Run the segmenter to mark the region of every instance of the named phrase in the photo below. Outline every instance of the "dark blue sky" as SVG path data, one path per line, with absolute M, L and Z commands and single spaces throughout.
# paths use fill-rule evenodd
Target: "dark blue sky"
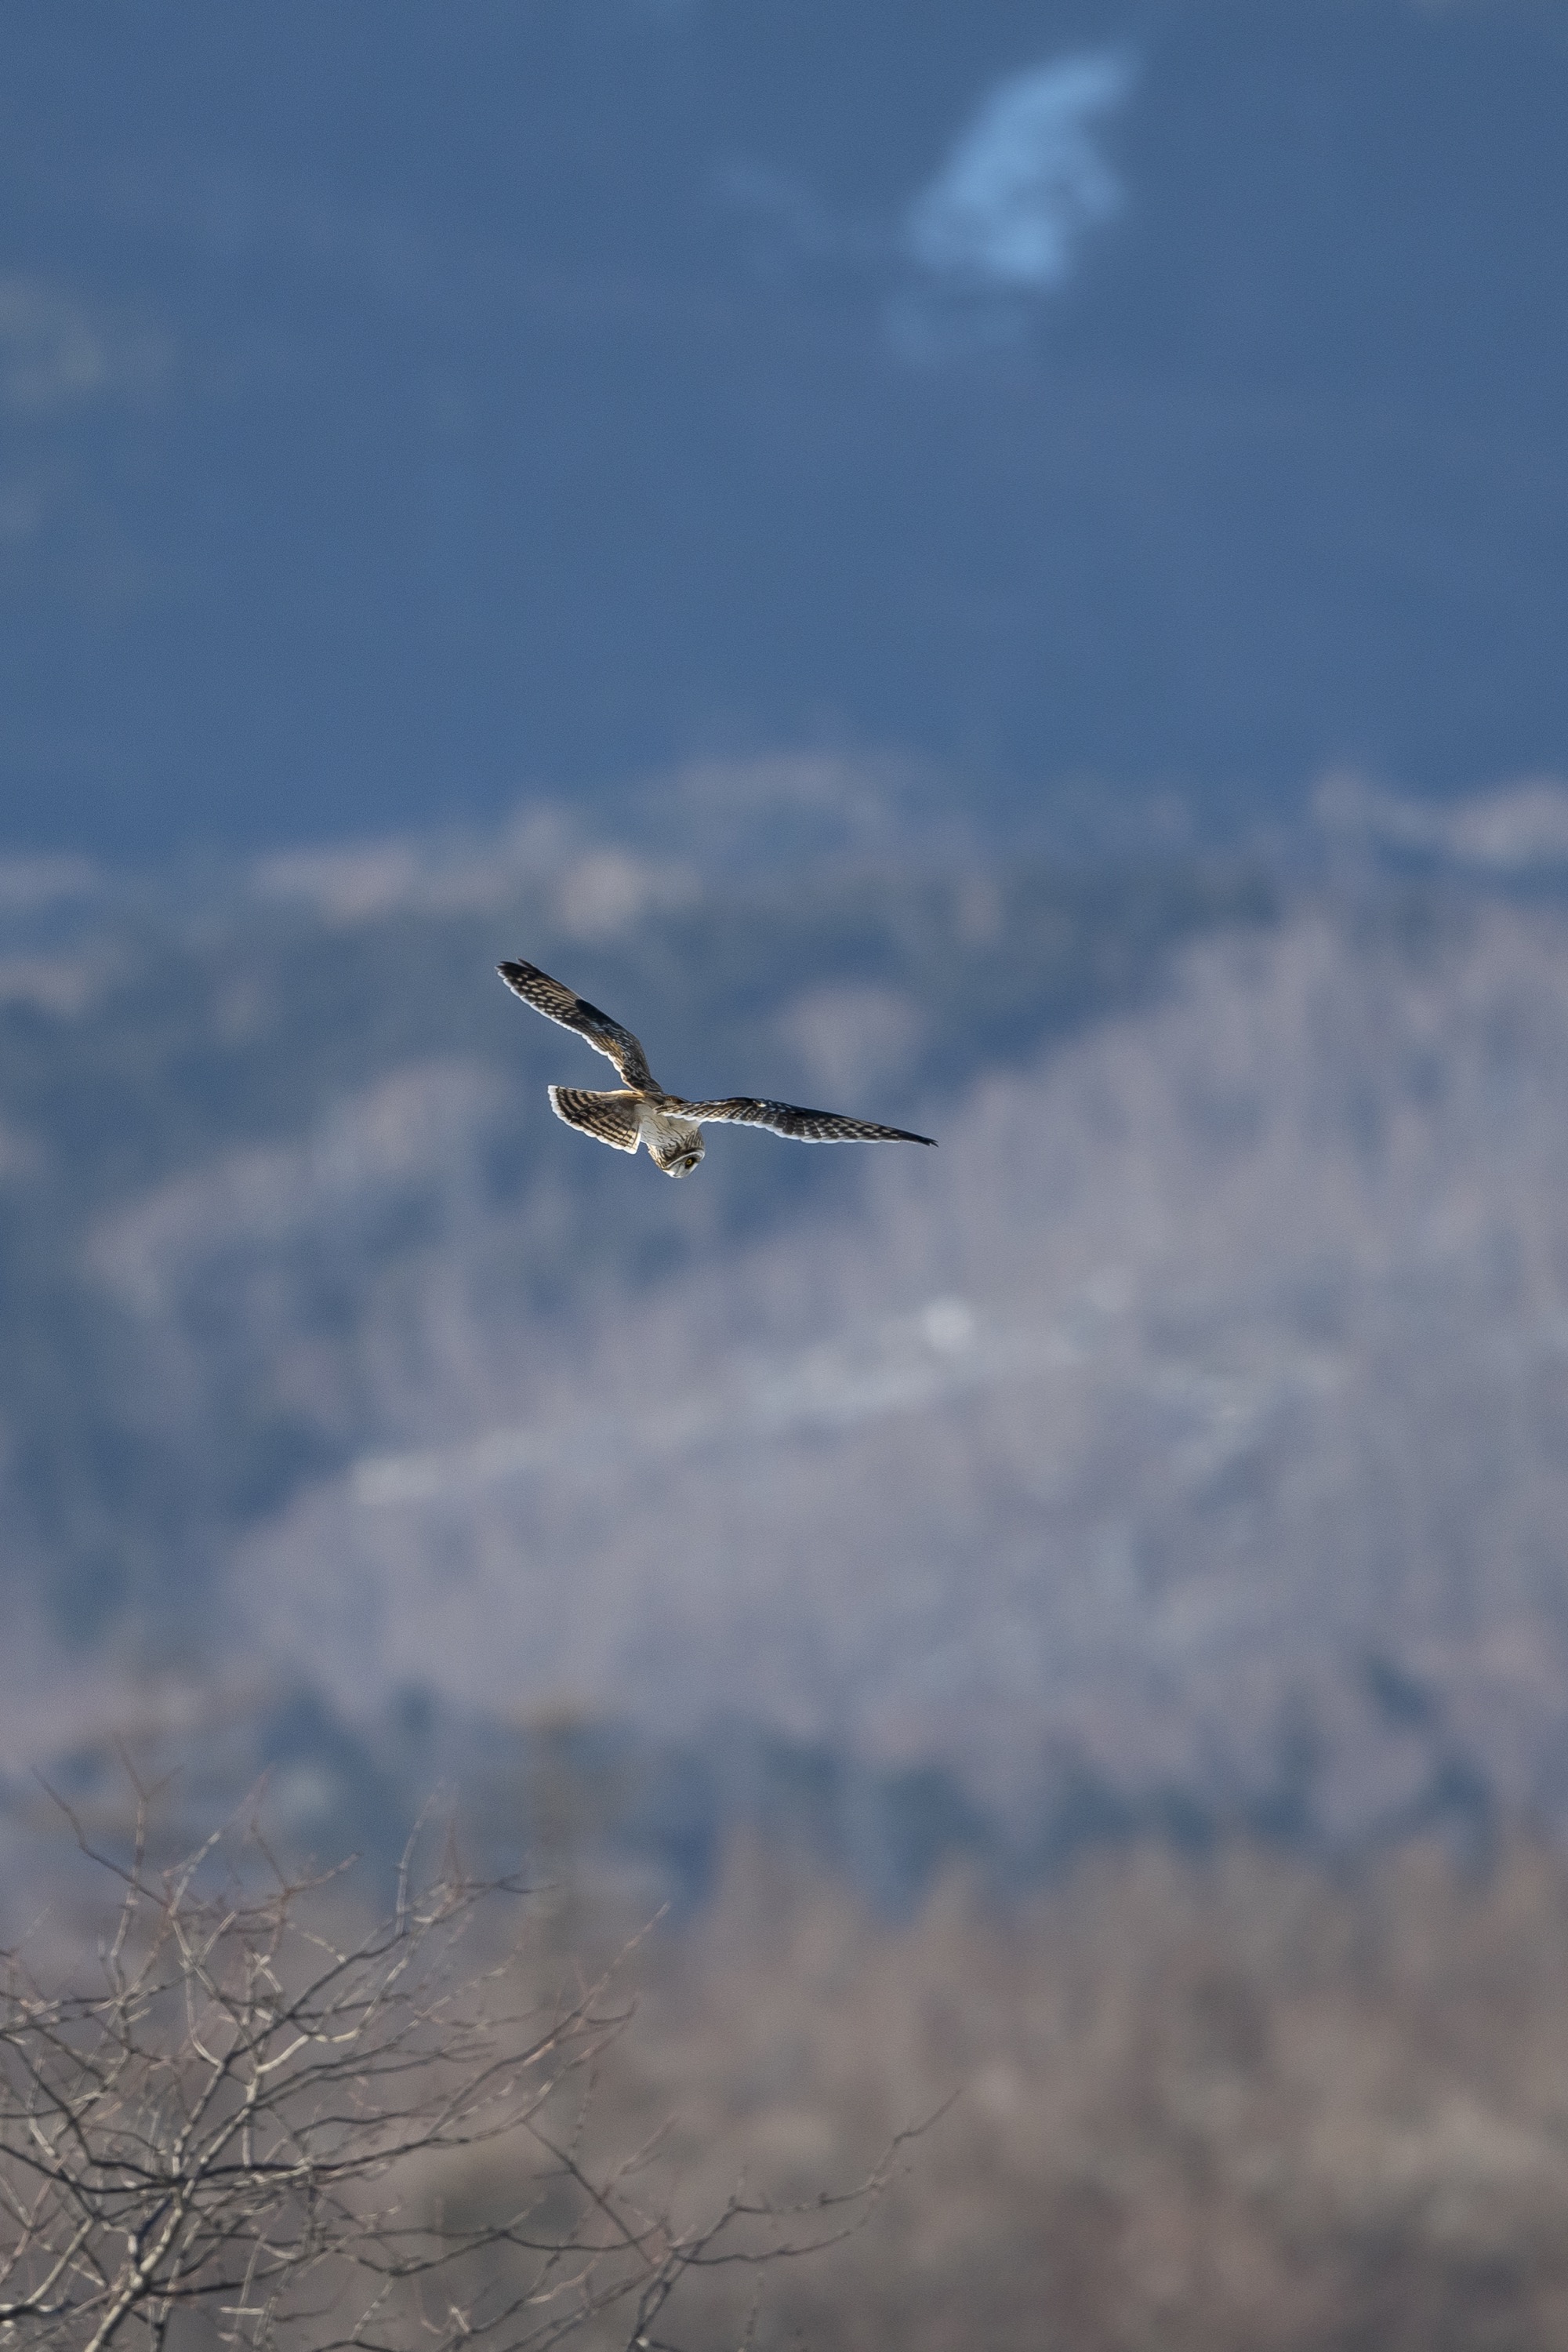
M 986 0 L 270 0 L 260 9 L 195 0 L 58 0 L 8 16 L 1 90 L 0 847 L 71 846 L 130 856 L 487 815 L 535 788 L 586 793 L 691 755 L 827 742 L 920 754 L 1005 823 L 1074 778 L 1127 793 L 1173 783 L 1203 808 L 1290 809 L 1327 762 L 1359 761 L 1408 790 L 1443 793 L 1568 759 L 1568 34 L 1561 5 L 1417 6 L 1405 0 L 1254 0 L 1068 6 Z

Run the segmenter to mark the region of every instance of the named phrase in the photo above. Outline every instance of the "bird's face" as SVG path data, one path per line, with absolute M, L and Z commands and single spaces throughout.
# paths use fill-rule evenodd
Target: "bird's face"
M 665 1172 L 672 1177 L 685 1177 L 696 1169 L 703 1158 L 705 1147 L 702 1139 L 700 1136 L 677 1156 L 665 1164 Z

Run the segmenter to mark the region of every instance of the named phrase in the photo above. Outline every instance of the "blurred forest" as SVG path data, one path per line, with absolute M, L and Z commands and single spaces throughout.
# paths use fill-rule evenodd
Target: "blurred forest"
M 969 1865 L 949 1868 L 910 1917 L 893 1921 L 789 1843 L 732 1838 L 710 1901 L 681 1923 L 654 1923 L 605 1881 L 547 1874 L 500 1930 L 518 1953 L 504 1979 L 509 2014 L 568 2020 L 588 2059 L 567 2064 L 549 2113 L 581 2166 L 665 2232 L 699 2230 L 738 2189 L 763 2207 L 804 2206 L 793 2237 L 812 2243 L 844 2220 L 818 2200 L 854 2194 L 905 2132 L 885 2190 L 856 2203 L 844 2241 L 800 2259 L 687 2276 L 658 2339 L 684 2347 L 940 2347 L 980 2342 L 1004 2352 L 1242 2352 L 1264 2343 L 1283 2352 L 1551 2352 L 1568 2315 L 1568 1872 L 1561 1850 L 1512 1835 L 1477 1867 L 1428 1840 L 1334 1868 L 1248 1840 L 1185 1857 L 1163 1840 L 1088 1855 L 1031 1900 L 999 1904 Z M 402 2185 L 401 2226 L 484 2231 L 514 2210 L 541 2149 L 421 2152 Z M 44 1937 L 63 1971 L 73 1934 L 102 1946 L 103 1925 L 55 1813 L 55 1910 Z M 310 1927 L 353 1948 L 364 1890 L 353 1877 L 317 1895 Z M 520 2261 L 502 2242 L 468 2263 L 465 2291 L 479 2321 Z M 616 2306 L 563 2338 L 616 2352 L 632 2339 Z M 535 2194 L 533 2236 L 571 2227 L 570 2182 Z M 221 2340 L 197 2315 L 175 2330 L 183 2352 Z M 317 2288 L 313 2341 L 342 2320 Z M 584 2038 L 578 2004 L 625 2027 Z M 493 1923 L 469 1960 L 494 1961 Z M 100 1839 L 114 1800 L 86 1815 Z
M 634 1965 L 638 2013 L 595 2097 L 592 2143 L 606 2159 L 663 2128 L 659 2195 L 692 2211 L 741 2176 L 780 2199 L 843 2187 L 956 2091 L 866 2227 L 837 2251 L 769 2277 L 759 2344 L 1546 2347 L 1565 2324 L 1568 1593 L 1561 1531 L 1568 1520 L 1568 799 L 1537 782 L 1436 815 L 1341 780 L 1289 850 L 1014 854 L 921 822 L 888 775 L 789 762 L 681 777 L 601 828 L 540 803 L 496 835 L 393 840 L 138 878 L 57 859 L 0 866 L 0 1261 L 9 1335 L 0 1376 L 7 1641 L 0 1665 L 0 1842 L 7 1936 L 60 1902 L 62 1851 L 34 1769 L 88 1812 L 112 1807 L 121 1743 L 194 1840 L 261 1778 L 281 1849 L 330 1861 L 354 1846 L 378 1886 L 420 1803 L 441 1785 L 481 1867 L 528 1867 L 544 1969 L 589 1968 L 660 1913 Z M 524 951 L 637 1027 L 667 1084 L 782 1093 L 937 1133 L 937 1154 L 814 1153 L 721 1129 L 697 1181 L 679 1188 L 551 1119 L 545 1081 L 597 1078 L 584 1049 L 514 1003 L 490 968 Z M 721 2296 L 698 2331 L 732 2342 L 747 2313 Z
M 1421 1843 L 1373 1867 L 1331 1874 L 1279 1852 L 1238 1843 L 1197 1863 L 1154 1844 L 1088 1859 L 1033 1905 L 1000 1911 L 963 1872 L 946 1877 L 910 1924 L 880 1922 L 838 1881 L 798 1875 L 751 1845 L 732 1853 L 717 1904 L 691 1929 L 650 1947 L 644 2001 L 628 2042 L 624 2135 L 664 2108 L 679 2117 L 670 2161 L 707 2194 L 736 2158 L 776 2191 L 806 2191 L 959 2088 L 957 2102 L 910 2150 L 902 2186 L 844 2249 L 768 2280 L 763 2342 L 819 2346 L 1061 2347 L 1061 2352 L 1237 2352 L 1266 2343 L 1282 2352 L 1459 2352 L 1559 2344 L 1568 2300 L 1568 1874 L 1560 1853 L 1512 1841 L 1478 1874 Z

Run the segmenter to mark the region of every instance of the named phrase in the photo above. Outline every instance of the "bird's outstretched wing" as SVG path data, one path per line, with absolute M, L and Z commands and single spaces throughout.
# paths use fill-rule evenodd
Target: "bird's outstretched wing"
M 547 1089 L 556 1117 L 601 1141 L 621 1150 L 636 1152 L 639 1139 L 639 1121 L 637 1102 L 630 1095 L 594 1092 L 552 1085 Z
M 935 1147 L 935 1139 L 856 1118 L 770 1100 L 739 1097 L 715 1101 L 680 1103 L 679 1117 L 696 1122 L 722 1122 L 757 1125 L 783 1137 L 810 1142 L 830 1142 L 852 1140 L 904 1140 Z
M 497 966 L 500 977 L 514 992 L 550 1019 L 581 1034 L 589 1044 L 610 1059 L 627 1086 L 641 1090 L 657 1090 L 641 1043 L 615 1020 L 530 963 L 509 960 Z

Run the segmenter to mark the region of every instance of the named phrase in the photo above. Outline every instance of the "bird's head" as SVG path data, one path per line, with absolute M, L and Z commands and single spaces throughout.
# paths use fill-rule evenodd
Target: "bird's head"
M 699 1134 L 689 1144 L 684 1144 L 676 1155 L 661 1161 L 665 1172 L 671 1177 L 684 1177 L 693 1171 L 703 1159 L 705 1148 L 702 1139 Z

